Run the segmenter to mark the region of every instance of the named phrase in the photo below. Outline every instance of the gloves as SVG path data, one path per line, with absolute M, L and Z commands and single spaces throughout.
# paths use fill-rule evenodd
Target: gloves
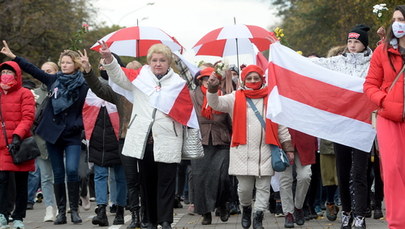
M 21 143 L 21 139 L 18 135 L 14 134 L 13 137 L 12 143 L 10 145 L 9 143 L 8 149 L 9 147 L 9 152 L 12 154 L 14 154 L 19 151 Z

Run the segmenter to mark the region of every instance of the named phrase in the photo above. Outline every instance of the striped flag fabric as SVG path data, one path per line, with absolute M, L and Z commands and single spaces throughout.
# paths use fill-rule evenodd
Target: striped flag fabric
M 314 136 L 358 149 L 370 153 L 376 132 L 370 123 L 371 112 L 376 109 L 363 92 L 363 87 L 364 79 L 347 75 L 327 69 L 311 62 L 308 58 L 304 57 L 292 50 L 276 42 L 271 45 L 270 50 L 270 61 L 268 66 L 269 94 L 267 117 L 275 122 L 308 134 Z

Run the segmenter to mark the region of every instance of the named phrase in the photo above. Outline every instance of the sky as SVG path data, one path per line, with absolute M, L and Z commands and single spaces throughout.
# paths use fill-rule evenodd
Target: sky
M 138 20 L 138 25 L 143 26 L 153 26 L 161 29 L 170 35 L 175 37 L 187 51 L 185 54 L 188 58 L 196 58 L 192 61 L 197 61 L 198 57 L 194 57 L 194 53 L 191 49 L 197 41 L 207 33 L 215 29 L 228 25 L 234 24 L 234 19 L 239 24 L 256 25 L 268 29 L 281 21 L 274 14 L 274 8 L 272 9 L 269 0 L 152 0 L 148 1 L 144 0 L 93 0 L 93 5 L 98 8 L 97 15 L 97 22 L 104 22 L 108 25 L 116 24 L 124 27 L 136 26 Z

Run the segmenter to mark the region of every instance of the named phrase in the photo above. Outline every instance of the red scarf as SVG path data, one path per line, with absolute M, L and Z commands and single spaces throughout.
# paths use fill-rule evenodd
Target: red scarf
M 209 105 L 208 107 L 207 100 L 206 96 L 207 88 L 202 85 L 201 87 L 200 87 L 203 94 L 203 101 L 201 111 L 201 115 L 206 118 L 210 120 L 214 119 L 213 118 L 213 114 L 221 114 L 222 112 L 217 111 L 213 110 Z M 218 95 L 222 95 L 222 93 L 219 89 L 218 91 Z
M 267 107 L 267 99 L 269 92 L 268 87 L 264 87 L 264 88 L 256 90 L 237 90 L 235 94 L 235 100 L 233 114 L 233 120 L 232 127 L 233 131 L 231 147 L 235 147 L 239 145 L 244 145 L 247 143 L 246 136 L 247 131 L 246 127 L 247 123 L 246 118 L 247 110 L 247 104 L 246 97 L 254 99 L 263 98 L 264 100 L 265 107 Z M 270 120 L 266 118 L 265 141 L 266 144 L 272 144 L 281 147 L 278 137 L 278 125 Z

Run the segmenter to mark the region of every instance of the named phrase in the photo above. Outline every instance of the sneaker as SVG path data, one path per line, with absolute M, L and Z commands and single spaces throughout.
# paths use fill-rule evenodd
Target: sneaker
M 8 223 L 6 217 L 2 214 L 0 214 L 0 228 L 6 228 L 8 227 Z
M 34 208 L 34 203 L 27 203 L 26 210 L 33 210 Z
M 365 217 L 360 216 L 356 216 L 353 223 L 353 229 L 364 229 L 366 228 Z
M 284 217 L 284 212 L 283 214 L 282 206 L 281 202 L 276 202 L 275 211 L 275 217 Z
M 24 225 L 22 221 L 20 220 L 14 220 L 13 225 L 13 229 L 24 229 Z
M 95 202 L 96 200 L 96 198 L 95 197 L 91 197 L 89 198 L 90 202 Z
M 335 221 L 337 218 L 337 214 L 339 210 L 339 209 L 335 204 L 331 203 L 327 203 L 326 206 L 326 216 L 329 221 Z
M 315 207 L 315 211 L 318 216 L 323 216 L 324 212 L 323 214 L 323 211 L 319 205 L 316 205 Z
M 299 209 L 295 208 L 294 213 L 295 223 L 298 225 L 304 225 L 305 221 L 305 217 L 303 209 Z
M 44 218 L 44 222 L 53 222 L 55 218 L 53 217 L 55 217 L 54 212 L 54 210 L 52 206 L 48 206 L 47 208 L 46 206 L 46 214 Z
M 374 214 L 373 218 L 376 219 L 380 219 L 384 217 L 383 213 L 381 209 L 381 207 L 376 207 L 374 210 Z
M 91 204 L 88 196 L 84 196 L 86 197 L 80 197 L 83 209 L 87 211 L 88 210 L 90 210 L 91 206 Z
M 285 222 L 284 227 L 287 228 L 294 228 L 294 216 L 290 213 L 288 213 L 285 217 Z
M 353 220 L 351 213 L 342 212 L 341 221 L 341 229 L 351 229 L 351 225 Z
M 43 199 L 43 195 L 41 190 L 38 190 L 37 194 L 36 192 L 36 202 L 38 203 L 42 203 Z

